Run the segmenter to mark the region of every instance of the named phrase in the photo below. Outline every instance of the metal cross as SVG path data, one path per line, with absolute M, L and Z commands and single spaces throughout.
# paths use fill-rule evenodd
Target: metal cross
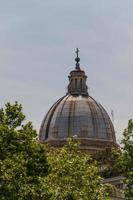
M 80 50 L 77 48 L 75 52 L 77 55 L 78 58 L 78 54 Z

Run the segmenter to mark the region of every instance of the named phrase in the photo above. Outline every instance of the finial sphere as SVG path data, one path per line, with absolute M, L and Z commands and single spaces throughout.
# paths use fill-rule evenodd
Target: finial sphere
M 80 62 L 80 58 L 78 57 L 76 57 L 75 60 L 78 64 Z

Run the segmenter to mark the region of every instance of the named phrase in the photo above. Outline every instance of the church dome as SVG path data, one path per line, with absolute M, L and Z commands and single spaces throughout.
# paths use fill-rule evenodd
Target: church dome
M 80 69 L 78 52 L 77 50 L 76 66 L 75 70 L 70 72 L 68 90 L 67 94 L 63 97 L 58 100 L 50 109 L 46 115 L 41 125 L 39 136 L 39 140 L 42 142 L 48 142 L 55 146 L 62 146 L 68 137 L 76 136 L 80 140 L 81 144 L 81 148 L 86 149 L 94 150 L 103 148 L 106 146 L 116 146 L 116 142 L 115 133 L 113 125 L 109 116 L 105 110 L 102 105 L 92 98 L 88 93 L 88 89 L 86 83 L 87 76 L 86 76 L 84 71 Z

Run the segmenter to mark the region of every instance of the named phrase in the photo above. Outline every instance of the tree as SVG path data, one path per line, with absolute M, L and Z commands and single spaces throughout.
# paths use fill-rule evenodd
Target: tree
M 122 153 L 121 149 L 117 147 L 118 148 L 114 147 L 107 147 L 103 150 L 98 152 L 94 155 L 94 159 L 97 161 L 99 170 L 101 177 L 106 178 L 110 178 L 122 175 L 122 170 L 120 165 L 122 160 Z
M 101 200 L 106 199 L 106 192 L 105 188 L 102 183 L 97 169 L 96 164 L 89 155 L 80 151 L 79 150 L 79 145 L 77 141 L 74 141 L 76 140 L 72 138 L 70 139 L 69 139 L 64 147 L 56 149 L 54 148 L 50 148 L 48 155 L 48 161 L 50 166 L 50 170 L 48 175 L 45 179 L 44 182 L 47 187 L 48 192 L 50 195 L 52 200 Z
M 12 200 L 16 199 L 17 200 L 34 200 L 47 199 L 47 195 L 44 186 L 42 186 L 42 181 L 46 175 L 48 171 L 48 166 L 46 156 L 46 150 L 44 145 L 38 143 L 36 139 L 37 135 L 35 130 L 34 130 L 31 122 L 24 124 L 25 117 L 22 111 L 22 106 L 16 102 L 12 106 L 9 102 L 5 105 L 5 109 L 0 109 L 0 200 Z
M 122 162 L 123 170 L 123 174 L 125 178 L 125 182 L 126 186 L 125 193 L 126 199 L 131 200 L 133 199 L 133 120 L 130 119 L 128 123 L 128 126 L 124 131 L 123 135 L 124 137 L 122 141 L 123 146 L 122 150 L 123 148 L 123 164 Z
M 79 146 L 78 141 L 72 138 L 68 140 L 68 141 L 64 147 L 56 149 L 45 144 L 41 144 L 36 140 L 37 135 L 35 130 L 34 130 L 31 122 L 25 123 L 25 117 L 22 111 L 22 106 L 16 102 L 12 106 L 9 102 L 5 105 L 5 109 L 0 109 L 0 200 L 102 200 L 106 200 L 107 196 L 106 187 L 102 184 L 102 180 L 98 173 L 96 162 L 87 154 L 83 152 L 79 151 Z

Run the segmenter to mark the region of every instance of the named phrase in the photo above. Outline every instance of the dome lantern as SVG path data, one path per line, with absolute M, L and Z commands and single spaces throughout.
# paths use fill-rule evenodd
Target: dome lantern
M 69 77 L 68 75 L 69 81 L 68 90 L 68 94 L 77 95 L 81 95 L 88 96 L 88 88 L 86 84 L 87 76 L 86 76 L 84 71 L 80 69 L 80 65 L 79 63 L 80 59 L 78 55 L 79 51 L 78 47 L 76 51 L 77 57 L 75 58 L 76 64 L 75 70 L 71 71 Z

